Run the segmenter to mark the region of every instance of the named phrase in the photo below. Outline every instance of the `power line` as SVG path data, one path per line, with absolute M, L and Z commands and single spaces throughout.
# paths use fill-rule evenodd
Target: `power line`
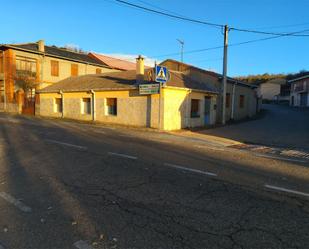
M 229 47 L 233 46 L 237 46 L 247 44 L 263 41 L 268 40 L 275 39 L 286 36 L 291 36 L 289 35 L 301 33 L 309 31 L 309 29 L 305 29 L 307 30 L 298 31 L 285 34 L 278 35 L 262 38 L 245 41 L 237 43 L 233 43 L 229 45 Z M 213 46 L 215 47 L 211 47 L 193 50 L 188 51 L 184 51 L 184 54 L 188 54 L 204 52 L 206 51 L 213 50 L 221 49 L 225 46 Z M 151 56 L 150 57 L 158 58 L 162 57 L 166 57 L 170 56 L 179 55 L 179 52 L 174 52 L 176 53 L 165 54 L 161 55 Z
M 169 11 L 170 13 L 157 10 L 146 7 L 128 2 L 123 0 L 115 0 L 116 2 L 121 3 L 127 6 L 133 7 L 138 9 L 165 16 L 172 18 L 190 22 L 195 23 L 221 28 L 221 29 L 226 25 L 216 23 L 208 22 L 200 20 L 173 14 Z M 262 31 L 247 29 L 235 28 L 231 27 L 230 30 L 233 30 L 241 32 L 254 33 L 258 34 L 271 35 L 275 35 L 294 36 L 305 37 L 309 37 L 309 35 L 302 35 L 286 33 L 279 33 Z
M 184 17 L 177 15 L 171 14 L 164 12 L 156 10 L 142 6 L 125 1 L 121 0 L 115 0 L 115 1 L 123 4 L 129 6 L 139 9 L 143 10 L 157 14 L 170 17 L 173 18 L 191 22 L 201 24 L 217 27 L 221 28 L 225 26 L 220 24 L 215 23 L 207 22 L 195 19 Z
M 151 3 L 145 2 L 147 1 L 138 0 L 138 2 L 140 2 L 144 4 L 155 8 L 163 11 L 169 12 L 176 15 L 180 15 L 179 16 L 187 18 L 187 17 L 181 14 L 174 11 L 171 11 L 160 7 Z
M 291 32 L 292 33 L 278 34 L 277 35 L 264 38 L 250 40 L 242 42 L 231 44 L 228 46 L 236 46 L 246 44 L 262 41 L 274 39 L 286 36 L 290 36 L 305 32 L 308 32 L 309 30 L 309 29 L 304 29 L 306 30 Z
M 241 32 L 254 33 L 259 34 L 272 35 L 276 35 L 291 36 L 308 37 L 309 37 L 309 35 L 301 35 L 286 33 L 282 33 L 270 32 L 254 30 L 245 29 L 235 28 L 231 27 L 233 28 L 230 28 L 230 30 L 240 31 Z
M 202 52 L 206 51 L 220 49 L 224 47 L 222 46 L 217 46 L 213 47 L 205 48 L 193 50 L 188 51 L 184 51 L 184 54 L 189 54 Z M 160 55 L 149 56 L 155 58 L 166 57 L 170 56 L 179 55 L 179 52 L 177 52 L 173 53 Z
M 255 28 L 253 28 L 254 30 L 265 29 L 271 29 L 286 28 L 291 27 L 304 26 L 309 25 L 309 22 L 307 22 L 305 23 L 289 24 L 285 25 L 271 26 L 267 26 Z

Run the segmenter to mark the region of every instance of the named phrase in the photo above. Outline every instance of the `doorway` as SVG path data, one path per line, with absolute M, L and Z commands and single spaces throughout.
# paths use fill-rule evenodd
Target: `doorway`
M 209 96 L 205 96 L 204 101 L 204 125 L 210 125 L 210 121 L 211 105 L 211 97 Z
M 307 98 L 307 93 L 301 93 L 300 96 L 300 106 L 304 107 L 307 106 L 308 96 Z

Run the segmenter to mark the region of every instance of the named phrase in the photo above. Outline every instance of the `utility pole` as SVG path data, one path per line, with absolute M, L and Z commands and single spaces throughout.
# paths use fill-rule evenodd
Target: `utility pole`
M 181 61 L 183 64 L 183 59 L 184 45 L 184 41 L 179 39 L 176 40 L 181 44 Z
M 222 93 L 222 123 L 224 126 L 225 122 L 226 104 L 226 94 L 227 76 L 227 58 L 228 40 L 228 32 L 229 30 L 227 25 L 225 25 L 224 30 L 224 48 L 223 65 L 223 76 Z
M 3 97 L 4 104 L 3 106 L 5 112 L 6 110 L 7 101 L 6 94 L 6 84 L 5 75 L 6 77 L 5 73 L 6 75 L 5 64 L 6 66 L 5 61 L 5 52 L 3 49 L 2 54 L 2 60 L 3 66 L 2 64 L 3 76 L 3 90 L 4 94 Z

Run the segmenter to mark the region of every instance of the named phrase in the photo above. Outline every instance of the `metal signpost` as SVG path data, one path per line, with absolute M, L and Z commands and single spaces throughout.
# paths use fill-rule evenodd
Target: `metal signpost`
M 161 129 L 161 98 L 162 84 L 165 84 L 169 79 L 169 73 L 167 68 L 163 66 L 157 65 L 155 67 L 155 81 L 159 83 L 159 115 L 158 124 L 158 128 Z

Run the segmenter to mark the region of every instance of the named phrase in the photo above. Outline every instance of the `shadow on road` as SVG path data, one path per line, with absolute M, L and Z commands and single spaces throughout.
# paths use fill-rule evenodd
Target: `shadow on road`
M 117 137 L 112 132 L 100 136 L 89 131 L 80 131 L 71 127 L 50 125 L 49 121 L 39 121 L 47 125 L 42 127 L 23 124 L 2 124 L 0 136 L 5 156 L 1 163 L 5 184 L 1 188 L 20 199 L 33 208 L 32 214 L 24 214 L 12 207 L 0 211 L 1 225 L 7 225 L 12 233 L 0 234 L 0 240 L 13 248 L 41 248 L 70 247 L 75 240 L 83 239 L 95 243 L 98 248 L 116 245 L 120 248 L 251 248 L 284 248 L 293 247 L 306 248 L 309 244 L 307 224 L 309 220 L 306 201 L 295 198 L 295 202 L 285 202 L 286 198 L 280 195 L 267 194 L 226 182 L 162 167 L 162 161 L 178 157 L 189 161 L 203 161 L 205 165 L 214 164 L 259 171 L 259 174 L 280 174 L 286 176 L 283 172 L 274 168 L 258 168 L 254 163 L 248 164 L 232 159 L 227 160 L 215 154 L 211 155 L 175 145 L 164 144 L 139 138 Z M 116 148 L 142 154 L 152 160 L 126 160 L 109 156 L 103 152 Z M 52 145 L 46 142 L 45 138 L 51 138 L 78 144 L 82 143 L 88 147 L 88 151 L 81 151 L 64 146 Z M 289 172 L 289 177 L 294 177 L 295 181 L 306 184 L 309 180 L 299 175 Z M 41 222 L 42 216 L 46 222 Z

